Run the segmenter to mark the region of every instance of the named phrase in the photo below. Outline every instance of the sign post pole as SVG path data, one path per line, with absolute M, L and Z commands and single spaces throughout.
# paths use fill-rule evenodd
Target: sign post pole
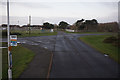
M 9 0 L 7 0 L 7 28 L 8 40 L 8 76 L 9 80 L 12 80 L 12 65 L 11 67 L 12 63 L 12 55 L 9 48 L 10 48 L 10 34 L 9 21 Z

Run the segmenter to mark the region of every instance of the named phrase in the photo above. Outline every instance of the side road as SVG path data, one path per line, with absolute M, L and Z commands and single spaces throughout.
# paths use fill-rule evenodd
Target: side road
M 52 55 L 52 52 L 39 46 L 35 45 L 30 46 L 30 45 L 23 44 L 23 46 L 28 48 L 32 50 L 34 53 L 35 51 L 35 56 L 31 62 L 32 63 L 28 64 L 27 70 L 26 68 L 25 71 L 21 74 L 19 78 L 47 78 L 47 77 L 49 70 L 50 63 Z

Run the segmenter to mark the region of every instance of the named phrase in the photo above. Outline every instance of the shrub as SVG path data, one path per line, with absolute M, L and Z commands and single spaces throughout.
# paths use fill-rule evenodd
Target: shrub
M 2 31 L 2 37 L 7 37 L 7 31 L 5 30 L 6 31 Z M 10 35 L 21 35 L 21 33 L 17 32 L 13 32 L 11 33 L 10 31 Z
M 117 38 L 114 36 L 110 36 L 112 37 L 109 37 L 103 40 L 104 43 L 112 43 L 117 41 Z
M 105 41 L 102 42 L 107 43 L 111 43 L 113 46 L 120 47 L 120 43 L 119 40 L 120 42 L 120 37 L 118 36 L 119 37 L 112 36 L 110 37 L 109 37 L 103 40 Z
M 2 36 L 6 37 L 7 35 L 7 31 L 5 30 L 2 31 Z
M 114 42 L 113 41 L 112 45 L 118 47 L 120 47 L 120 42 L 119 44 L 118 40 Z
M 9 34 L 11 35 L 21 35 L 21 33 L 15 32 L 11 33 Z

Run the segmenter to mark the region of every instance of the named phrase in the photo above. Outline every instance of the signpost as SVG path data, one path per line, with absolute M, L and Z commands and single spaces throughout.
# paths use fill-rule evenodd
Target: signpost
M 7 0 L 7 35 L 8 35 L 8 78 L 9 80 L 12 80 L 12 53 L 11 53 L 11 48 L 12 48 L 12 46 L 17 46 L 17 36 L 16 35 L 12 35 L 10 36 L 10 28 L 9 28 L 9 0 Z M 10 41 L 11 40 L 11 41 Z M 11 43 L 10 43 L 11 42 Z
M 10 45 L 13 46 L 17 46 L 17 35 L 10 35 Z
M 11 80 L 12 80 L 12 55 L 11 50 L 12 46 L 17 46 L 17 35 L 10 35 L 9 21 L 9 0 L 7 0 L 7 28 L 8 42 L 8 79 Z
M 12 56 L 10 52 L 10 48 L 9 50 L 10 46 L 10 41 L 9 40 L 10 36 L 10 32 L 9 29 L 10 31 L 9 26 L 9 0 L 7 0 L 7 28 L 8 40 L 8 76 L 9 80 L 12 80 L 12 71 L 11 67 L 12 69 L 11 62 L 10 63 Z

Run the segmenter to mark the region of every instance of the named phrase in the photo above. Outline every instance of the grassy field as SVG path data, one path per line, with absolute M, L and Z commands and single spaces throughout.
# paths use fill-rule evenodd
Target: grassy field
M 112 45 L 111 43 L 103 43 L 103 41 L 106 37 L 110 37 L 112 35 L 91 35 L 93 36 L 88 36 L 80 37 L 79 39 L 91 46 L 101 52 L 105 54 L 108 54 L 111 58 L 120 63 L 120 60 L 117 58 L 120 57 L 120 54 L 119 56 L 118 51 L 120 48 L 117 47 Z
M 19 76 L 24 70 L 27 66 L 28 64 L 33 58 L 35 54 L 30 50 L 21 46 L 21 45 L 16 46 L 18 47 L 13 47 L 12 50 L 12 55 L 13 67 L 12 72 L 13 70 L 13 78 L 15 78 L 19 77 Z M 8 60 L 7 57 L 8 59 L 7 48 L 4 48 L 2 51 L 3 65 L 2 63 L 3 68 L 2 71 L 3 69 L 2 74 L 3 79 L 5 79 L 9 76 L 7 75 L 8 69 L 8 63 L 7 65 Z M 3 43 L 3 46 L 6 46 L 6 43 Z
M 39 36 L 44 36 L 57 35 L 57 32 L 51 32 L 48 30 L 41 31 L 39 30 L 34 30 L 30 31 L 30 35 L 28 31 L 22 30 L 11 30 L 11 34 L 15 34 L 16 35 L 17 33 L 18 37 L 26 37 Z M 3 33 L 2 36 L 3 38 L 6 37 L 7 33 L 6 31 L 1 32 Z M 22 35 L 19 35 L 20 34 Z
M 29 31 L 21 30 L 11 30 L 11 33 L 17 33 L 15 32 L 22 34 L 17 36 L 20 37 L 25 37 L 38 36 L 44 36 L 57 35 L 57 32 L 50 32 L 50 30 L 42 30 L 44 31 L 40 30 L 31 30 L 29 35 Z
M 18 35 L 18 37 L 26 37 L 39 36 L 46 36 L 57 35 L 57 32 L 48 32 L 46 33 L 35 33 L 27 34 L 29 33 L 25 34 L 27 33 L 22 33 L 22 35 Z

